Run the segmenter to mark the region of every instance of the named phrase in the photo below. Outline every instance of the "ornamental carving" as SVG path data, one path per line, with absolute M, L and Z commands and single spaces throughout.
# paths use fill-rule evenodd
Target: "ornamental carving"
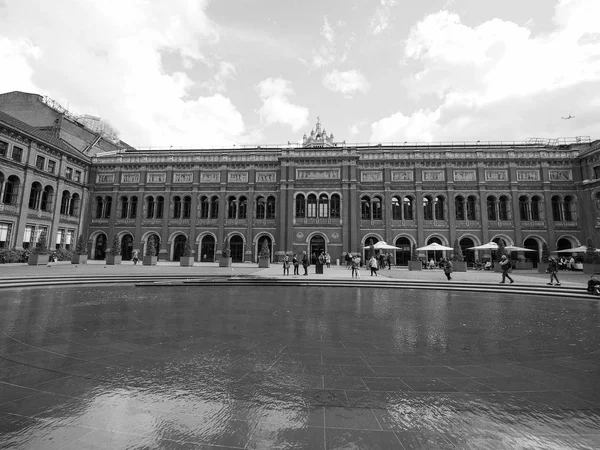
M 516 171 L 517 175 L 517 181 L 539 181 L 540 179 L 540 175 L 539 170 L 518 170 Z
M 453 173 L 453 177 L 454 181 L 476 181 L 476 174 L 475 170 L 454 170 Z
M 549 180 L 552 181 L 571 181 L 573 180 L 572 171 L 570 170 L 549 170 Z
M 189 172 L 187 173 L 174 173 L 173 176 L 173 183 L 192 183 L 193 179 L 193 173 Z
M 101 184 L 110 184 L 114 183 L 114 174 L 97 174 L 96 181 L 96 183 Z
M 139 183 L 140 179 L 140 174 L 138 173 L 122 173 L 121 178 L 121 183 Z
M 341 177 L 340 173 L 340 169 L 315 169 L 311 170 L 305 169 L 296 169 L 296 179 L 302 180 L 303 179 L 307 180 L 324 179 L 338 179 Z
M 248 181 L 248 172 L 229 172 L 228 175 L 228 182 L 232 183 L 241 182 L 247 183 Z
M 485 180 L 488 181 L 507 181 L 508 179 L 508 174 L 507 170 L 486 170 L 485 173 Z
M 256 172 L 256 182 L 276 182 L 276 172 Z
M 378 171 L 362 171 L 361 174 L 361 181 L 364 182 L 378 182 L 383 180 L 383 177 L 382 172 Z
M 414 175 L 413 171 L 392 171 L 391 173 L 392 177 L 392 181 L 413 181 L 414 177 Z
M 201 172 L 200 175 L 200 182 L 203 183 L 209 183 L 220 182 L 220 177 L 221 173 L 219 172 Z
M 166 173 L 148 173 L 147 176 L 147 183 L 165 183 L 166 181 Z
M 444 171 L 442 170 L 423 170 L 422 173 L 422 181 L 444 181 Z

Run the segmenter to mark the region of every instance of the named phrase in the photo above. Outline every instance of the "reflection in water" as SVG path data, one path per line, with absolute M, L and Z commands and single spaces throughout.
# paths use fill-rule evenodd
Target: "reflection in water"
M 172 287 L 168 288 L 96 287 L 11 291 L 11 302 L 0 303 L 0 448 L 125 448 L 130 447 L 173 448 L 203 444 L 234 448 L 333 448 L 362 447 L 371 442 L 385 447 L 434 445 L 444 448 L 598 448 L 600 444 L 599 346 L 600 342 L 598 303 L 486 294 L 377 289 L 286 287 L 263 289 L 224 287 Z

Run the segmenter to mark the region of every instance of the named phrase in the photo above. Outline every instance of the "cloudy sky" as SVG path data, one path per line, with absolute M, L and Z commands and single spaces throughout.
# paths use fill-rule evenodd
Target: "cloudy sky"
M 218 146 L 236 144 L 281 144 L 297 142 L 314 127 L 317 117 L 338 142 L 371 142 L 495 140 L 523 140 L 529 137 L 589 136 L 600 139 L 600 0 L 197 0 L 0 0 L 0 92 L 19 90 L 47 95 L 77 113 L 98 115 L 108 120 L 119 132 L 121 138 L 133 146 Z

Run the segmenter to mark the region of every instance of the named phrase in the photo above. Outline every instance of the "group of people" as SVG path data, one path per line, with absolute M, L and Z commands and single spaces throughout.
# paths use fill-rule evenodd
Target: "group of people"
M 308 268 L 310 264 L 309 258 L 306 251 L 303 251 L 301 258 L 298 258 L 297 254 L 293 254 L 291 261 L 288 255 L 285 255 L 283 262 L 283 275 L 289 275 L 290 266 L 294 267 L 293 275 L 299 275 L 299 268 L 301 264 L 304 271 L 303 275 L 308 276 Z M 322 252 L 318 257 L 314 252 L 312 259 L 313 263 L 324 265 L 328 268 L 332 267 L 331 266 L 331 258 L 329 253 Z

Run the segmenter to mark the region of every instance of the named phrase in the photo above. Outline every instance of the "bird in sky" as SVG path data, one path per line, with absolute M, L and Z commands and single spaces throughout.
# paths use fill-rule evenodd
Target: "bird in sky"
M 567 117 L 563 117 L 561 116 L 562 119 L 566 120 L 571 119 L 576 117 L 569 114 Z

